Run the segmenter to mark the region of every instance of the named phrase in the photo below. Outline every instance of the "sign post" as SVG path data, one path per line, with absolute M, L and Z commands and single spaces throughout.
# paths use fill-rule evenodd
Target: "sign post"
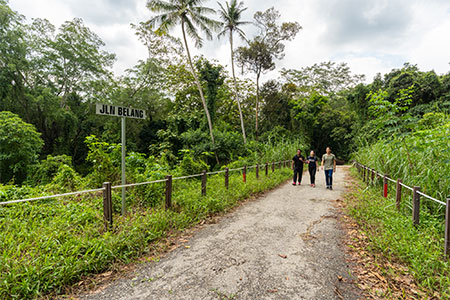
M 126 118 L 145 119 L 146 117 L 146 113 L 144 110 L 127 107 L 102 104 L 96 103 L 96 114 L 103 115 L 107 115 L 112 116 L 121 117 L 121 143 L 122 147 L 121 172 L 121 177 L 122 185 L 126 185 L 126 177 L 125 173 L 126 169 L 125 165 L 126 149 Z M 126 188 L 122 186 L 122 215 L 125 215 L 126 211 Z
M 121 170 L 122 174 L 121 175 L 122 185 L 126 185 L 126 178 L 125 171 L 126 169 L 125 165 L 126 149 L 126 121 L 125 117 L 121 117 L 121 143 L 122 147 L 121 164 Z M 125 201 L 126 197 L 126 191 L 125 187 L 122 187 L 122 207 L 121 212 L 122 210 L 122 215 L 126 215 L 126 205 Z

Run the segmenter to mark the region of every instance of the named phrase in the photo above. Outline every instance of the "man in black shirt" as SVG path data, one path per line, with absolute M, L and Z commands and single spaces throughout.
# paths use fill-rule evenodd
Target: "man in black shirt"
M 301 155 L 301 151 L 299 148 L 297 151 L 297 154 L 293 157 L 292 162 L 292 168 L 294 172 L 293 179 L 293 185 L 296 185 L 297 179 L 298 176 L 298 183 L 300 186 L 302 177 L 303 170 L 303 166 L 305 162 L 305 158 Z

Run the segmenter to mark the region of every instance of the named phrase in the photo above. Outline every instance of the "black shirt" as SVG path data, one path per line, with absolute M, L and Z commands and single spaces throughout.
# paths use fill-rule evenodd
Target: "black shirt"
M 304 158 L 302 155 L 298 156 L 297 153 L 293 158 L 294 164 L 294 168 L 298 169 L 302 169 L 303 168 L 303 164 Z
M 307 159 L 309 162 L 309 168 L 316 168 L 317 164 L 316 163 L 318 160 L 317 156 L 308 156 Z

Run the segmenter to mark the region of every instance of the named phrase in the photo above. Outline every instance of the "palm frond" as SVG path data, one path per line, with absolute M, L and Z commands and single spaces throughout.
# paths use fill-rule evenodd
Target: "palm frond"
M 228 31 L 228 28 L 226 28 L 222 30 L 218 35 L 218 37 L 219 39 L 225 36 Z
M 209 18 L 203 15 L 195 14 L 190 14 L 191 19 L 195 25 L 199 26 L 202 31 L 204 31 L 208 39 L 212 39 L 213 38 L 212 34 L 212 30 L 216 31 L 217 29 L 221 28 L 222 24 L 222 23 L 215 20 Z
M 184 21 L 184 22 L 186 25 L 186 31 L 189 36 L 193 39 L 197 48 L 201 48 L 203 45 L 203 40 L 199 35 L 196 28 L 195 27 L 189 18 L 185 18 Z
M 147 23 L 151 29 L 155 29 L 159 31 L 163 31 L 166 32 L 170 30 L 175 26 L 178 24 L 178 17 L 176 13 L 168 13 L 166 14 L 162 14 L 154 17 L 150 19 Z
M 218 2 L 220 8 L 219 11 L 219 16 L 223 21 L 223 26 L 225 27 L 222 32 L 218 36 L 219 38 L 225 35 L 224 34 L 223 31 L 231 31 L 236 30 L 241 38 L 245 39 L 245 35 L 242 30 L 237 27 L 248 24 L 251 24 L 251 22 L 244 21 L 240 21 L 242 16 L 242 12 L 247 9 L 242 1 L 238 3 L 236 0 L 231 0 L 231 2 L 226 2 L 226 9 L 222 4 Z
M 248 39 L 247 39 L 245 34 L 244 31 L 237 27 L 236 26 L 235 30 L 238 34 L 241 39 L 248 42 Z
M 153 12 L 172 12 L 176 10 L 178 10 L 178 6 L 170 2 L 159 0 L 152 0 L 148 2 L 147 3 L 147 8 Z
M 189 8 L 197 14 L 215 14 L 217 13 L 216 10 L 212 9 L 213 8 L 198 6 L 193 7 Z

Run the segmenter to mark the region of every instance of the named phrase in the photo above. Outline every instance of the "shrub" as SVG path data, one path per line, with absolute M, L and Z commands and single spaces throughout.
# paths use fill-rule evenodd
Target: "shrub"
M 34 126 L 23 121 L 19 116 L 8 111 L 2 111 L 0 114 L 0 182 L 5 183 L 13 179 L 15 182 L 20 183 L 26 179 L 27 173 L 27 168 L 37 161 L 38 155 L 43 145 L 43 142 L 40 137 L 40 133 L 37 132 Z

